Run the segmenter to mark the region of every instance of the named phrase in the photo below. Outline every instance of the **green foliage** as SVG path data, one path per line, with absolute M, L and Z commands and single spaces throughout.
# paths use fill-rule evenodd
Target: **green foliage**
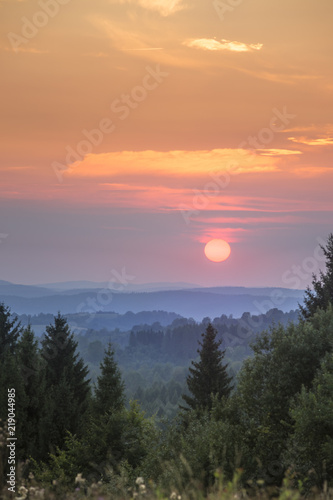
M 132 402 L 129 409 L 123 408 L 117 411 L 104 413 L 97 421 L 92 420 L 88 430 L 88 446 L 91 454 L 94 458 L 94 462 L 108 464 L 114 471 L 119 472 L 119 466 L 126 461 L 132 473 L 139 467 L 152 446 L 152 442 L 155 438 L 156 430 L 152 420 L 145 418 L 143 413 L 136 402 Z
M 104 358 L 100 365 L 100 375 L 97 379 L 97 387 L 95 388 L 95 392 L 93 404 L 95 416 L 103 416 L 106 412 L 111 414 L 120 410 L 124 407 L 125 398 L 124 397 L 124 386 L 118 366 L 114 359 L 114 351 L 110 343 L 109 343 L 105 353 Z
M 44 453 L 49 450 L 54 451 L 56 447 L 63 448 L 66 431 L 79 434 L 83 432 L 85 413 L 87 411 L 90 392 L 89 380 L 87 378 L 88 370 L 76 351 L 77 345 L 64 317 L 59 314 L 54 319 L 54 324 L 46 328 L 47 333 L 42 343 L 42 356 L 45 361 L 45 412 L 42 422 L 42 440 L 45 445 Z
M 8 411 L 7 405 L 8 399 L 8 389 L 15 388 L 16 400 L 16 414 L 18 418 L 17 429 L 20 437 L 23 426 L 23 410 L 26 400 L 24 390 L 24 381 L 16 359 L 18 339 L 22 329 L 16 317 L 12 318 L 10 309 L 0 302 L 0 417 L 3 421 L 7 421 Z
M 142 477 L 137 477 L 135 481 L 128 482 L 127 464 L 122 464 L 122 473 L 115 477 L 109 469 L 107 476 L 107 482 L 92 483 L 83 474 L 79 473 L 74 480 L 65 485 L 55 480 L 52 486 L 36 481 L 36 477 L 25 481 L 21 479 L 18 484 L 19 499 L 32 498 L 41 498 L 47 500 L 76 500 L 82 498 L 112 500 L 127 500 L 147 498 L 151 500 L 202 500 L 206 497 L 210 500 L 251 500 L 268 500 L 273 497 L 279 500 L 297 500 L 309 498 L 301 495 L 301 486 L 294 488 L 288 474 L 279 489 L 264 488 L 261 481 L 252 484 L 250 488 L 242 488 L 242 470 L 237 468 L 231 480 L 226 479 L 222 471 L 215 471 L 215 484 L 206 491 L 202 487 L 196 477 L 191 474 L 188 482 L 180 487 L 170 487 L 163 489 Z M 326 489 L 322 492 L 315 492 L 309 497 L 313 500 L 333 500 L 333 490 Z M 5 490 L 2 499 L 13 498 Z
M 26 420 L 25 410 L 29 402 L 25 392 L 24 381 L 14 354 L 9 351 L 7 351 L 0 364 L 0 413 L 1 411 L 0 417 L 3 421 L 7 421 L 8 413 L 8 389 L 15 389 L 15 436 L 18 440 L 18 457 L 22 458 L 20 447 L 21 447 L 20 440 L 25 440 L 25 435 L 24 435 Z
M 17 341 L 23 329 L 15 316 L 12 320 L 10 309 L 0 302 L 0 362 L 9 350 L 9 352 L 14 355 L 17 344 Z
M 331 488 L 333 484 L 333 362 L 332 353 L 326 355 L 315 377 L 311 388 L 307 389 L 303 386 L 301 392 L 295 398 L 290 411 L 293 421 L 293 432 L 289 439 L 287 449 L 284 457 L 286 463 L 291 464 L 297 478 L 301 479 L 303 483 L 307 488 L 314 486 L 322 488 L 326 481 Z
M 86 359 L 88 362 L 95 363 L 101 363 L 99 362 L 103 359 L 104 353 L 105 351 L 102 342 L 99 340 L 95 340 L 97 341 L 90 342 L 87 347 Z
M 318 278 L 314 276 L 312 281 L 313 291 L 308 286 L 305 293 L 304 304 L 300 308 L 303 319 L 308 319 L 313 316 L 318 309 L 322 309 L 324 310 L 331 304 L 333 304 L 333 232 L 328 237 L 328 238 L 326 247 L 321 245 L 320 246 L 324 253 L 326 260 L 326 272 L 320 271 Z
M 278 326 L 269 333 L 263 333 L 253 346 L 254 357 L 246 360 L 240 373 L 236 397 L 240 410 L 238 423 L 245 448 L 252 451 L 243 457 L 242 464 L 250 477 L 262 477 L 268 482 L 278 483 L 282 478 L 284 470 L 284 464 L 282 457 L 287 441 L 293 430 L 292 419 L 289 413 L 289 409 L 294 396 L 301 391 L 302 387 L 310 388 L 315 375 L 325 354 L 332 351 L 333 345 L 333 311 L 330 307 L 327 311 L 319 311 L 309 321 L 300 323 L 296 325 L 292 324 L 285 328 Z
M 36 479 L 40 483 L 44 486 L 50 486 L 55 482 L 60 483 L 64 486 L 73 485 L 76 475 L 82 471 L 83 459 L 86 455 L 84 447 L 79 440 L 68 432 L 65 437 L 63 448 L 56 448 L 55 452 L 50 454 L 48 458 L 48 462 L 38 462 L 32 458 L 30 461 L 30 468 Z
M 40 430 L 44 410 L 45 392 L 45 379 L 42 359 L 38 347 L 38 343 L 29 325 L 24 331 L 17 345 L 17 362 L 19 370 L 23 380 L 25 399 L 24 411 L 21 417 L 23 425 L 22 434 L 18 441 L 20 450 L 20 454 L 22 458 L 27 458 L 31 455 L 39 459 L 42 447 Z
M 129 409 L 124 411 L 124 418 L 125 424 L 123 436 L 123 441 L 125 446 L 124 451 L 124 458 L 134 472 L 132 475 L 140 475 L 140 469 L 142 464 L 149 452 L 152 453 L 153 449 L 156 452 L 159 433 L 156 428 L 154 420 L 153 418 L 147 419 L 136 401 L 131 401 Z
M 223 478 L 231 480 L 240 460 L 239 453 L 239 444 L 242 438 L 238 433 L 238 429 L 232 421 L 235 410 L 232 406 L 232 396 L 227 400 L 221 400 L 216 395 L 213 399 L 213 406 L 211 412 L 207 410 L 198 412 L 192 411 L 180 416 L 165 430 L 160 435 L 158 446 L 149 451 L 144 461 L 142 470 L 145 477 L 153 478 L 156 483 L 164 490 L 184 490 L 191 483 L 206 490 L 214 485 L 216 480 L 215 474 L 218 469 L 223 472 Z
M 221 340 L 217 341 L 216 338 L 217 332 L 209 322 L 205 334 L 202 334 L 202 342 L 198 342 L 202 348 L 197 351 L 201 357 L 198 362 L 192 361 L 193 367 L 189 368 L 190 374 L 187 378 L 187 382 L 188 388 L 192 396 L 184 394 L 183 398 L 188 405 L 190 409 L 206 409 L 210 410 L 212 406 L 212 395 L 216 395 L 221 399 L 223 396 L 228 397 L 232 389 L 231 384 L 232 379 L 227 373 L 227 365 L 223 365 L 222 362 L 226 351 L 220 351 L 219 348 L 222 342 Z
M 164 418 L 170 421 L 176 416 L 179 410 L 179 406 L 182 401 L 182 394 L 185 388 L 185 381 L 183 384 L 176 382 L 173 377 L 171 380 L 165 383 L 160 381 L 154 381 L 152 385 L 143 389 L 139 386 L 133 395 L 134 399 L 139 401 L 141 406 L 143 407 L 147 415 L 151 416 L 155 415 L 159 418 Z

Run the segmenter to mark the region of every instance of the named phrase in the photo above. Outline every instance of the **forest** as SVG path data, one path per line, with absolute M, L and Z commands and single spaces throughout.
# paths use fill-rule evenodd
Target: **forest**
M 298 310 L 285 313 L 276 309 L 256 316 L 245 313 L 239 319 L 223 316 L 198 323 L 191 319 L 177 318 L 167 327 L 157 323 L 149 327 L 132 328 L 126 335 L 116 330 L 91 330 L 82 335 L 72 332 L 65 317 L 60 312 L 52 320 L 41 338 L 37 338 L 30 325 L 23 325 L 6 304 L 0 304 L 0 490 L 5 498 L 132 498 L 144 496 L 154 498 L 228 498 L 265 497 L 296 498 L 313 495 L 332 496 L 333 475 L 333 233 L 323 248 L 326 260 L 326 270 L 313 277 L 312 287 L 306 290 L 303 303 Z

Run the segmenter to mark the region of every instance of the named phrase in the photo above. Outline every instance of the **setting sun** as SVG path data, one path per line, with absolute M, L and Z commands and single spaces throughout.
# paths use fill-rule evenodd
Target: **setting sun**
M 221 262 L 225 260 L 230 256 L 231 250 L 230 245 L 225 241 L 221 239 L 214 239 L 209 241 L 206 245 L 204 250 L 206 257 L 210 260 L 214 262 Z

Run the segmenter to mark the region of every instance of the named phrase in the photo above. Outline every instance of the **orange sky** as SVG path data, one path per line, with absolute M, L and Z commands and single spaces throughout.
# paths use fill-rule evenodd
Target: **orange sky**
M 332 56 L 333 43 L 332 28 L 333 4 L 331 0 L 245 0 L 237 2 L 193 0 L 0 0 L 1 37 L 0 41 L 1 75 L 0 246 L 0 278 L 27 283 L 80 279 L 108 280 L 111 270 L 125 267 L 138 281 L 186 281 L 206 285 L 258 285 L 287 286 L 284 273 L 312 258 L 320 237 L 325 239 L 332 230 L 333 73 Z M 228 260 L 219 264 L 208 262 L 203 253 L 204 244 L 215 236 L 229 240 L 233 252 Z M 299 288 L 307 286 L 311 273 L 303 272 Z

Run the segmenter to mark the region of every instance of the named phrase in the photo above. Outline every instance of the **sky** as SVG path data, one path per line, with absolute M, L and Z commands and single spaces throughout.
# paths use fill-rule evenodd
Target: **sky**
M 0 148 L 0 279 L 28 284 L 76 280 L 109 281 L 116 273 L 131 276 L 132 283 L 159 282 L 186 282 L 204 286 L 263 286 L 305 288 L 324 263 L 319 246 L 333 230 L 332 163 L 333 141 L 333 99 L 332 30 L 333 4 L 331 0 L 99 0 L 0 0 L 1 113 Z M 222 263 L 211 262 L 204 255 L 204 245 L 215 237 L 229 242 L 232 254 Z

